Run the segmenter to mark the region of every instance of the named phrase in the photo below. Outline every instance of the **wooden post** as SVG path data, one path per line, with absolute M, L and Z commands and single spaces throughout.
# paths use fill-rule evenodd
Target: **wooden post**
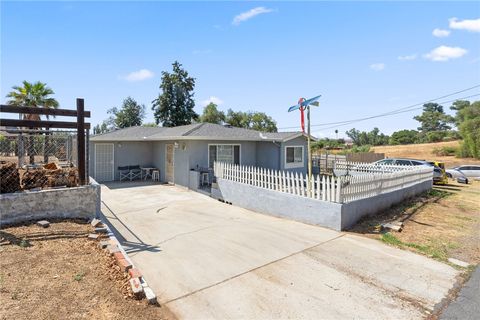
M 77 98 L 76 102 L 77 110 L 77 153 L 78 161 L 79 183 L 81 185 L 85 185 L 86 181 L 85 172 L 86 174 L 85 165 L 85 134 L 84 111 L 84 99 Z

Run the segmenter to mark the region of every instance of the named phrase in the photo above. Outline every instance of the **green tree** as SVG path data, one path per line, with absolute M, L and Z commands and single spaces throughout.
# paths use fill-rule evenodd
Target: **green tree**
M 418 132 L 415 130 L 401 130 L 395 132 L 391 135 L 389 140 L 389 144 L 395 145 L 404 144 L 412 144 L 417 142 L 418 136 Z
M 262 112 L 252 112 L 254 113 L 249 113 L 250 125 L 250 129 L 266 132 L 277 132 L 277 128 L 275 120 L 273 120 L 273 118 Z
M 236 112 L 231 109 L 228 109 L 225 122 L 232 126 L 266 132 L 277 132 L 277 128 L 275 120 L 273 118 L 262 112 L 244 112 L 240 111 Z
M 461 155 L 465 157 L 472 157 L 480 159 L 480 101 L 476 101 L 458 111 L 459 114 L 457 118 L 462 120 L 460 121 L 459 126 L 460 133 L 463 138 L 461 149 Z
M 32 83 L 23 80 L 22 86 L 12 86 L 13 91 L 9 92 L 6 97 L 11 99 L 7 100 L 7 104 L 19 106 L 26 106 L 40 108 L 50 108 L 54 109 L 58 108 L 59 104 L 57 100 L 51 97 L 55 92 L 45 84 L 39 81 Z M 35 155 L 33 136 L 30 135 L 28 152 L 30 159 L 30 163 L 34 163 L 34 153 Z M 48 162 L 49 141 L 47 132 L 44 142 L 44 162 Z M 42 118 L 37 114 L 23 114 L 23 120 L 39 120 Z M 49 119 L 48 114 L 45 118 Z
M 104 121 L 100 124 L 96 124 L 98 125 L 94 126 L 93 131 L 94 134 L 99 134 L 106 133 L 114 129 L 115 128 L 111 125 L 109 125 L 109 121 L 107 120 L 108 121 Z
M 428 103 L 423 105 L 423 110 L 422 114 L 414 117 L 415 120 L 419 121 L 421 125 L 418 129 L 424 133 L 435 131 L 446 131 L 450 129 L 449 123 L 453 123 L 455 119 L 451 116 L 444 113 L 443 106 L 436 103 Z
M 193 120 L 198 119 L 198 116 L 193 109 L 194 107 L 194 99 L 193 101 L 195 83 L 195 79 L 189 76 L 187 71 L 183 69 L 181 64 L 177 61 L 172 64 L 173 68 L 173 72 L 171 73 L 164 71 L 162 73 L 162 81 L 160 88 L 162 91 L 158 98 L 152 101 L 152 109 L 154 112 L 154 117 L 157 124 L 162 123 L 163 126 L 170 127 L 191 124 Z
M 145 116 L 145 106 L 138 104 L 132 97 L 127 97 L 122 104 L 122 108 L 118 109 L 114 107 L 107 112 L 113 115 L 113 120 L 115 127 L 120 128 L 124 128 L 134 126 L 140 126 Z
M 450 108 L 452 110 L 456 110 L 455 123 L 457 126 L 464 120 L 463 117 L 463 113 L 460 111 L 463 110 L 465 108 L 470 106 L 470 101 L 462 100 L 458 100 L 454 102 Z
M 142 126 L 145 127 L 157 127 L 159 126 L 155 123 L 153 122 L 149 122 L 147 123 L 143 123 Z
M 204 122 L 218 124 L 222 124 L 226 119 L 225 113 L 221 111 L 218 110 L 217 105 L 212 102 L 210 102 L 204 109 L 202 114 L 199 118 L 200 122 Z

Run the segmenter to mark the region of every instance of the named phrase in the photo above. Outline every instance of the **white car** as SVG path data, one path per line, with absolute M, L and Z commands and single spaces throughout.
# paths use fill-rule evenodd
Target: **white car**
M 449 178 L 458 178 L 464 176 L 468 178 L 477 178 L 477 180 L 480 176 L 480 165 L 462 165 L 464 166 L 460 166 L 449 169 L 446 170 L 446 173 Z

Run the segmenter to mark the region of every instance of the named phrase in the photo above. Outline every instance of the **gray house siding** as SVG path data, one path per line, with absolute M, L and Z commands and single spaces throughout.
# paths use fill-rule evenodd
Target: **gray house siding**
M 290 171 L 302 173 L 306 173 L 307 171 L 308 160 L 307 141 L 305 137 L 299 137 L 282 143 L 281 147 L 280 160 L 280 169 Z M 285 151 L 287 146 L 303 146 L 303 165 L 302 167 L 290 168 L 286 167 L 285 158 Z
M 277 170 L 281 169 L 280 168 L 280 159 L 281 143 L 271 142 L 257 142 L 256 147 L 256 151 L 257 157 L 256 166 L 261 167 Z
M 148 142 L 114 142 L 102 141 L 97 144 L 113 144 L 114 156 L 114 179 L 117 180 L 119 179 L 118 167 L 131 165 L 150 166 L 153 164 L 152 151 L 152 143 Z M 89 172 L 92 177 L 96 177 L 95 166 L 95 142 L 91 142 L 89 152 Z
M 132 142 L 126 141 L 116 142 L 102 141 L 90 143 L 90 162 L 89 162 L 90 174 L 95 178 L 95 143 L 114 143 L 114 164 L 115 180 L 119 180 L 118 166 L 138 165 L 148 167 L 155 167 L 160 169 L 160 180 L 166 182 L 165 169 L 165 162 L 166 144 L 173 144 L 177 141 L 177 146 L 174 150 L 174 183 L 183 186 L 189 186 L 190 170 L 199 167 L 208 167 L 208 144 L 236 144 L 240 145 L 240 162 L 242 165 L 255 166 L 278 170 L 285 169 L 285 146 L 296 145 L 300 145 L 304 146 L 304 166 L 301 168 L 286 169 L 302 172 L 306 172 L 307 168 L 307 160 L 306 141 L 304 137 L 301 137 L 282 143 L 262 141 L 260 142 L 254 141 L 208 140 L 188 140 L 166 141 L 144 141 Z

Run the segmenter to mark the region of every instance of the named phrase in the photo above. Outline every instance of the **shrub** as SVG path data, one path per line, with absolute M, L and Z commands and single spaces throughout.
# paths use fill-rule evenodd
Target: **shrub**
M 437 156 L 453 156 L 458 153 L 458 149 L 457 147 L 449 146 L 443 146 L 445 147 L 435 148 L 433 149 L 432 154 L 436 155 Z

